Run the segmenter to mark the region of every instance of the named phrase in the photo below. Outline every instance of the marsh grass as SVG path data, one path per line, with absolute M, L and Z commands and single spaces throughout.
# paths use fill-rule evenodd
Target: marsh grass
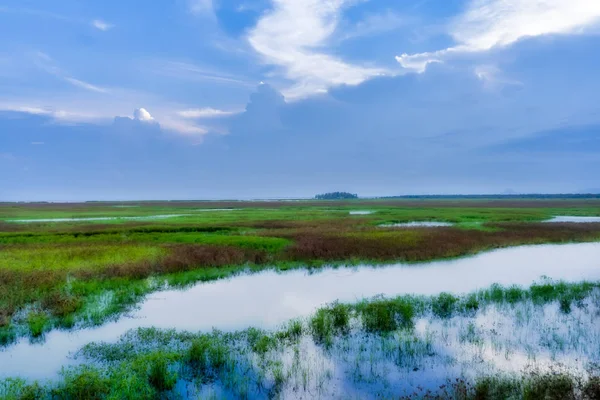
M 40 336 L 48 329 L 48 325 L 50 321 L 49 317 L 46 313 L 38 311 L 31 311 L 27 316 L 27 323 L 31 336 L 35 338 Z
M 255 272 L 264 269 L 318 268 L 324 265 L 339 264 L 406 262 L 417 262 L 470 255 L 480 251 L 522 244 L 553 243 L 600 240 L 600 224 L 546 224 L 534 223 L 556 215 L 598 215 L 598 200 L 396 200 L 388 199 L 375 201 L 241 202 L 164 202 L 53 204 L 0 204 L 0 343 L 11 342 L 14 332 L 14 315 L 26 307 L 40 308 L 48 313 L 51 326 L 66 327 L 101 323 L 111 316 L 121 312 L 151 291 L 161 287 L 148 284 L 146 279 L 158 277 L 165 284 L 179 286 L 232 276 L 241 271 Z M 194 214 L 190 216 L 159 221 L 109 221 L 103 224 L 79 222 L 16 224 L 1 221 L 5 219 L 141 216 L 162 214 Z M 452 228 L 381 229 L 377 225 L 388 222 L 405 222 L 414 220 L 445 221 L 459 224 Z M 566 313 L 580 300 L 576 293 L 561 295 L 561 309 Z M 375 210 L 373 215 L 348 217 L 348 211 L 358 207 Z M 476 311 L 478 299 L 474 297 L 471 303 L 462 302 L 454 305 Z M 520 292 L 501 294 L 506 302 L 519 301 Z M 232 211 L 196 212 L 198 208 L 237 208 Z M 110 294 L 110 303 L 98 307 L 97 299 Z M 543 287 L 536 297 L 545 296 Z

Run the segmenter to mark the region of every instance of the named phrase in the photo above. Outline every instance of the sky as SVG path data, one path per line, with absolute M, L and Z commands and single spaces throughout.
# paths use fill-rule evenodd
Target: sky
M 167 199 L 233 199 L 310 197 L 322 192 L 347 191 L 366 196 L 417 194 L 560 193 L 600 192 L 600 0 L 293 0 L 122 0 L 86 1 L 0 0 L 0 201 L 63 201 Z

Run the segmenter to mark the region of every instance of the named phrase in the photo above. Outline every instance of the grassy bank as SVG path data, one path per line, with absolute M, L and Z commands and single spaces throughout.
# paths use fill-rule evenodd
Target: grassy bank
M 266 268 L 285 269 L 303 267 L 317 267 L 323 264 L 417 262 L 464 256 L 491 249 L 526 244 L 596 241 L 600 239 L 600 224 L 552 224 L 535 222 L 557 215 L 600 215 L 600 200 L 534 200 L 486 201 L 476 200 L 444 201 L 380 200 L 338 202 L 116 203 L 0 205 L 0 220 L 51 218 L 113 217 L 192 214 L 158 221 L 132 221 L 128 220 L 24 223 L 0 222 L 0 345 L 22 335 L 39 335 L 51 328 L 100 323 L 122 311 L 148 293 L 167 284 L 180 285 L 226 277 L 247 269 L 257 271 Z M 416 220 L 453 222 L 456 226 L 435 228 L 391 228 L 378 225 Z M 350 215 L 349 210 L 371 210 L 370 215 Z
M 77 354 L 83 364 L 62 371 L 60 381 L 48 383 L 9 379 L 0 382 L 0 397 L 8 399 L 37 398 L 121 399 L 154 398 L 281 398 L 309 397 L 338 398 L 377 396 L 382 398 L 533 399 L 596 399 L 600 391 L 598 342 L 600 333 L 594 319 L 600 308 L 600 283 L 569 284 L 553 282 L 542 282 L 529 288 L 493 286 L 488 289 L 457 297 L 447 293 L 432 297 L 403 296 L 392 299 L 375 298 L 354 304 L 330 304 L 305 320 L 294 320 L 272 333 L 253 328 L 233 333 L 200 333 L 142 329 L 130 332 L 113 344 L 89 344 Z M 521 362 L 522 354 L 526 354 L 526 363 Z

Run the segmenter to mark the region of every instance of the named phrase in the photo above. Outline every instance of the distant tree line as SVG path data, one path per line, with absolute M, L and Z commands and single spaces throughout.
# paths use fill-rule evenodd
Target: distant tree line
M 503 194 L 469 195 L 409 195 L 391 196 L 377 197 L 383 199 L 596 199 L 600 198 L 600 194 L 588 193 L 590 194 Z
M 314 199 L 323 200 L 330 200 L 351 199 L 357 199 L 359 195 L 346 192 L 329 192 L 331 193 L 317 194 Z

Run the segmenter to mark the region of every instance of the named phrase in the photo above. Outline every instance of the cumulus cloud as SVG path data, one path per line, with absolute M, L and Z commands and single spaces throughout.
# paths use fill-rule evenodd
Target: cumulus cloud
M 98 19 L 96 19 L 91 22 L 91 23 L 93 27 L 97 29 L 102 31 L 106 31 L 114 27 L 113 26 L 113 25 L 105 21 Z
M 455 46 L 433 52 L 397 56 L 396 60 L 405 68 L 416 72 L 423 72 L 428 64 L 432 62 L 441 62 L 443 58 L 454 53 L 469 53 L 486 51 L 496 47 L 508 46 L 524 38 L 552 34 L 576 34 L 585 32 L 585 28 L 600 21 L 600 1 L 586 0 L 471 0 L 465 12 L 457 17 L 449 26 L 449 33 L 456 42 Z
M 285 77 L 295 82 L 293 86 L 283 91 L 287 98 L 305 97 L 312 94 L 326 92 L 328 88 L 339 85 L 357 85 L 372 77 L 385 74 L 385 70 L 381 68 L 353 65 L 324 52 L 322 48 L 335 31 L 342 8 L 351 2 L 347 0 L 274 0 L 273 9 L 262 16 L 255 27 L 250 32 L 248 38 L 250 44 L 263 58 L 266 63 L 280 67 Z
M 136 110 L 135 108 L 133 115 L 134 119 L 139 121 L 146 122 L 154 122 L 154 117 L 144 108 L 137 108 Z
M 190 109 L 176 112 L 178 115 L 184 118 L 201 119 L 217 118 L 230 116 L 238 113 L 241 111 L 226 111 L 212 108 L 208 107 L 209 108 Z

